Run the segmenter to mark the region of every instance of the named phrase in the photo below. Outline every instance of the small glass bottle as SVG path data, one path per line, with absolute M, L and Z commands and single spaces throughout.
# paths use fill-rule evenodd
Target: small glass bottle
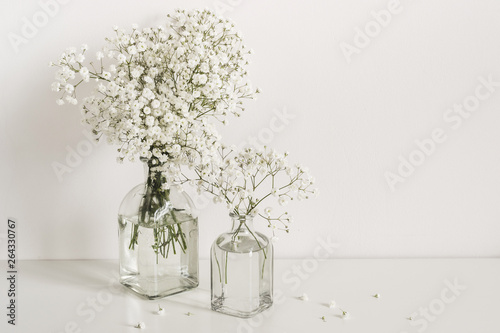
M 163 186 L 163 178 L 160 174 L 151 172 L 149 164 L 145 163 L 146 177 L 145 183 L 136 186 L 126 195 L 121 204 L 118 217 L 119 227 L 119 248 L 120 282 L 138 294 L 149 299 L 155 299 L 182 292 L 197 287 L 199 283 L 198 276 L 198 225 L 197 214 L 191 199 L 178 185 L 170 186 L 167 190 Z
M 273 302 L 273 249 L 272 244 L 266 236 L 254 230 L 252 217 L 248 215 L 229 214 L 232 220 L 232 227 L 231 231 L 221 234 L 214 242 L 211 249 L 211 294 L 212 310 L 243 318 L 252 317 L 270 307 Z

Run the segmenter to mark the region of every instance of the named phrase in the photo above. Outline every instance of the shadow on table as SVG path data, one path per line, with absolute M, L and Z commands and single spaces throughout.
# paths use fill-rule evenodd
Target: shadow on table
M 115 261 L 99 260 L 100 261 L 83 260 L 75 261 L 32 261 L 27 269 L 34 270 L 30 276 L 33 276 L 36 281 L 48 285 L 60 285 L 60 284 L 77 286 L 98 290 L 108 286 L 112 283 L 118 281 L 118 266 Z M 18 269 L 23 270 L 22 262 Z

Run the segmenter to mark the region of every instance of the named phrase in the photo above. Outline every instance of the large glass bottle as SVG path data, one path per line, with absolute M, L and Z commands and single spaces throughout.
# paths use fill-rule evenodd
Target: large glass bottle
M 230 214 L 232 221 L 232 227 L 231 231 L 221 234 L 214 242 L 211 249 L 211 294 L 212 310 L 231 315 L 244 318 L 251 317 L 270 307 L 273 302 L 273 249 L 272 244 L 266 236 L 254 230 L 252 216 L 246 216 Z
M 185 291 L 198 286 L 198 225 L 197 214 L 192 201 L 179 185 L 175 185 L 165 188 L 163 176 L 159 173 L 151 172 L 151 166 L 145 161 L 146 178 L 145 183 L 136 186 L 126 195 L 121 204 L 118 217 L 119 227 L 119 246 L 120 282 L 138 294 L 150 299 L 159 298 Z

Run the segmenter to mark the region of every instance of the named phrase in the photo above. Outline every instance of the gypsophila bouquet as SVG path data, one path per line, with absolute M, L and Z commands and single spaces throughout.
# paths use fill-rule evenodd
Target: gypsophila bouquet
M 169 200 L 169 186 L 179 178 L 183 166 L 193 167 L 201 163 L 208 163 L 216 153 L 220 137 L 209 119 L 215 119 L 225 124 L 227 114 L 241 115 L 243 99 L 253 98 L 258 91 L 246 80 L 249 50 L 243 43 L 241 35 L 230 21 L 217 17 L 208 10 L 178 10 L 172 15 L 168 15 L 168 25 L 141 29 L 134 24 L 130 32 L 114 27 L 115 36 L 106 39 L 107 45 L 96 53 L 95 59 L 87 62 L 88 48 L 85 44 L 79 49 L 69 48 L 53 66 L 58 67 L 56 81 L 52 85 L 52 90 L 62 93 L 56 104 L 79 104 L 77 90 L 82 85 L 92 85 L 95 93 L 80 100 L 83 122 L 89 126 L 98 139 L 105 137 L 108 143 L 118 145 L 118 161 L 141 159 L 147 163 L 149 175 L 143 200 L 138 217 L 139 223 L 147 225 L 155 221 L 155 212 Z M 131 238 L 131 249 L 137 244 L 138 229 L 135 229 Z M 158 242 L 156 250 L 165 250 L 166 242 Z M 160 239 L 166 235 L 157 232 Z M 177 239 L 182 246 L 182 238 Z M 172 219 L 177 220 L 173 212 Z
M 100 137 L 104 135 L 109 143 L 120 145 L 118 160 L 128 159 L 133 161 L 140 157 L 147 158 L 156 171 L 161 171 L 168 180 L 173 180 L 178 174 L 180 165 L 192 165 L 201 158 L 208 158 L 212 153 L 219 136 L 208 120 L 209 116 L 226 123 L 225 116 L 230 113 L 237 115 L 243 110 L 242 99 L 253 98 L 257 91 L 245 80 L 246 74 L 247 56 L 252 52 L 244 46 L 240 33 L 236 31 L 233 24 L 227 20 L 216 17 L 212 12 L 195 10 L 191 11 L 177 10 L 169 19 L 169 24 L 165 27 L 148 28 L 140 29 L 134 25 L 130 33 L 115 27 L 115 37 L 106 39 L 108 43 L 96 56 L 96 61 L 86 62 L 87 45 L 82 46 L 80 50 L 69 48 L 54 66 L 59 67 L 52 89 L 63 92 L 61 98 L 57 100 L 58 104 L 77 104 L 77 89 L 81 84 L 90 83 L 96 87 L 96 94 L 82 99 L 83 122 L 91 126 L 93 133 Z
M 314 178 L 308 173 L 308 169 L 298 164 L 290 166 L 287 159 L 288 153 L 280 154 L 271 149 L 255 149 L 249 148 L 239 151 L 222 145 L 219 149 L 219 159 L 215 159 L 210 163 L 197 166 L 195 170 L 197 177 L 186 177 L 185 181 L 189 181 L 197 186 L 199 192 L 205 191 L 213 195 L 214 203 L 226 203 L 228 210 L 235 215 L 242 216 L 248 215 L 259 216 L 267 221 L 268 227 L 272 229 L 274 237 L 275 230 L 283 230 L 289 233 L 289 224 L 293 219 L 288 212 L 273 214 L 273 208 L 269 206 L 259 211 L 259 206 L 273 201 L 281 206 L 286 206 L 290 200 L 300 200 L 307 199 L 317 194 L 318 190 L 313 188 Z

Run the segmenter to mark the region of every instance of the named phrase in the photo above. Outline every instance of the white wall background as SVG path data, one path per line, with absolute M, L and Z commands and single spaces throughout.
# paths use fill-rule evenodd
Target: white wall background
M 454 104 L 473 103 L 479 76 L 500 83 L 500 1 L 442 0 L 433 1 L 401 0 L 398 14 L 348 62 L 341 49 L 342 42 L 355 46 L 356 28 L 375 28 L 371 12 L 386 9 L 391 1 L 208 0 L 146 0 L 66 1 L 38 32 L 15 50 L 7 37 L 12 33 L 22 36 L 23 17 L 30 21 L 43 10 L 38 1 L 1 1 L 0 8 L 1 79 L 0 119 L 0 238 L 5 238 L 7 216 L 17 218 L 19 225 L 19 256 L 23 259 L 54 258 L 117 258 L 117 209 L 124 194 L 142 179 L 142 166 L 130 164 L 116 165 L 114 148 L 102 144 L 96 147 L 59 181 L 52 167 L 53 162 L 66 163 L 67 148 L 76 149 L 86 141 L 78 109 L 69 106 L 57 107 L 55 101 L 57 95 L 49 90 L 55 70 L 47 67 L 48 61 L 55 61 L 66 47 L 88 43 L 94 52 L 103 45 L 103 38 L 112 34 L 112 25 L 127 27 L 134 22 L 144 26 L 160 22 L 163 15 L 179 7 L 223 7 L 225 16 L 232 17 L 254 51 L 251 80 L 264 90 L 258 100 L 247 102 L 247 113 L 224 130 L 225 140 L 239 143 L 257 136 L 277 149 L 290 151 L 292 160 L 309 166 L 321 190 L 320 198 L 289 206 L 296 219 L 292 234 L 282 234 L 275 250 L 279 257 L 311 257 L 320 236 L 339 243 L 334 257 L 467 257 L 500 255 L 500 113 L 500 87 L 496 87 L 456 129 L 457 121 L 447 122 L 443 117 Z M 397 173 L 399 157 L 417 157 L 415 140 L 428 139 L 435 128 L 441 128 L 446 138 L 393 192 L 383 176 L 387 172 Z M 210 245 L 217 235 L 229 228 L 229 220 L 223 206 L 201 208 L 201 257 L 207 258 Z M 275 112 L 285 109 L 295 117 L 269 136 Z

